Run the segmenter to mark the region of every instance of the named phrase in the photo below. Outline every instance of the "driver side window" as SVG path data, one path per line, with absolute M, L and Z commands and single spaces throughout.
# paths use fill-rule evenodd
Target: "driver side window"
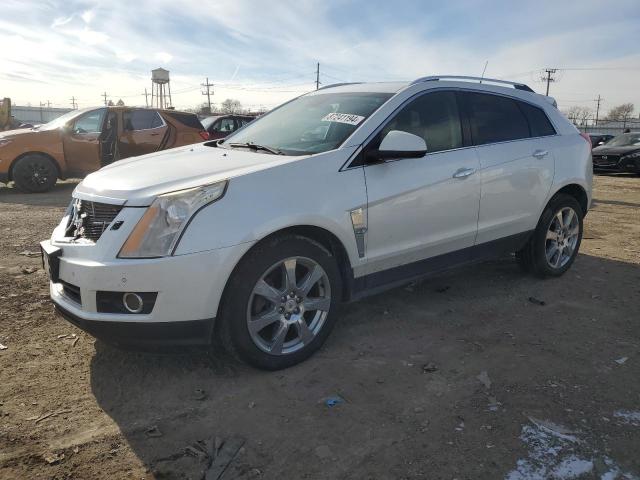
M 102 131 L 103 122 L 105 113 L 105 109 L 100 109 L 89 112 L 77 118 L 73 125 L 73 133 L 77 134 L 98 133 Z
M 421 137 L 426 141 L 428 153 L 459 148 L 463 146 L 462 137 L 462 131 L 456 99 L 454 92 L 439 91 L 439 92 L 427 93 L 412 101 L 400 110 L 396 115 L 383 129 L 378 136 L 378 141 L 382 140 L 389 131 L 396 130 L 407 132 Z

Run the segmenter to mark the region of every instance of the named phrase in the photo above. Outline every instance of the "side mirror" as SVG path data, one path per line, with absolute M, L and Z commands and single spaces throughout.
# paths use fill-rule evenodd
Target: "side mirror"
M 407 132 L 396 130 L 392 130 L 384 137 L 378 150 L 370 153 L 372 160 L 382 161 L 391 159 L 414 158 L 419 158 L 424 156 L 427 152 L 427 146 L 424 139 L 416 135 Z

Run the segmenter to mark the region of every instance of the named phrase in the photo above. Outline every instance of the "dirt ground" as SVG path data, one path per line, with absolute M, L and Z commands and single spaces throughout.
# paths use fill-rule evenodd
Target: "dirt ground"
M 598 176 L 595 180 L 595 206 L 587 217 L 581 253 L 571 270 L 560 279 L 543 280 L 523 275 L 511 258 L 475 265 L 342 307 L 340 322 L 321 351 L 299 366 L 281 372 L 261 372 L 219 355 L 197 350 L 159 353 L 124 352 L 97 341 L 54 315 L 38 254 L 38 242 L 47 237 L 62 215 L 75 183 L 67 182 L 45 195 L 24 195 L 0 186 L 0 343 L 7 348 L 0 350 L 0 479 L 147 479 L 202 478 L 211 461 L 210 478 L 239 479 L 546 479 L 640 479 L 640 178 L 631 176 Z

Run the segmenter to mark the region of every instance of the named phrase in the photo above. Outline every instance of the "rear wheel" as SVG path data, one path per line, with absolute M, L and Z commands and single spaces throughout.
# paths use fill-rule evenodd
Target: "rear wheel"
M 17 161 L 13 168 L 12 177 L 16 187 L 20 190 L 27 193 L 40 193 L 48 191 L 54 186 L 57 180 L 57 169 L 52 160 L 42 154 L 28 154 Z
M 328 336 L 336 319 L 335 312 L 341 291 L 341 280 L 335 258 L 320 245 L 304 237 L 284 236 L 257 246 L 243 259 L 229 281 L 221 309 L 221 329 L 219 334 L 225 348 L 241 359 L 259 368 L 274 370 L 289 367 L 306 359 L 320 347 Z
M 568 270 L 577 256 L 583 233 L 583 211 L 578 202 L 574 197 L 564 194 L 559 194 L 552 199 L 544 211 L 532 236 L 524 247 L 515 254 L 518 262 L 523 269 L 543 277 L 548 276 L 560 276 Z

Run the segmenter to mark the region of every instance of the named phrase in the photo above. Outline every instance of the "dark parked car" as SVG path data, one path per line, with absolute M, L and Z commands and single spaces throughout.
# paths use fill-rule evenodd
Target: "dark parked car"
M 210 139 L 219 139 L 224 138 L 237 130 L 254 119 L 252 116 L 240 115 L 217 115 L 208 117 L 202 120 L 202 124 L 209 135 Z
M 615 137 L 614 135 L 608 134 L 594 133 L 590 133 L 589 136 L 591 139 L 592 146 L 595 148 L 596 147 L 604 144 Z
M 603 145 L 596 147 L 592 150 L 592 155 L 594 171 L 634 172 L 640 174 L 640 132 L 628 133 L 617 136 Z

